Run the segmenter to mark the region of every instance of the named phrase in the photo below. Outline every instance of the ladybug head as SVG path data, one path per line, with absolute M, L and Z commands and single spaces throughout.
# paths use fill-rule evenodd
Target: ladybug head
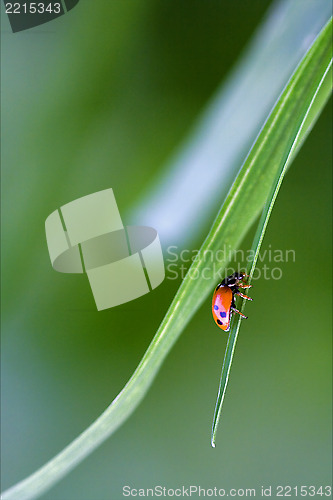
M 235 281 L 239 281 L 244 280 L 242 279 L 248 275 L 244 272 L 235 272 L 232 276 L 232 277 Z
M 226 278 L 222 281 L 222 284 L 230 286 L 234 286 L 238 284 L 241 280 L 242 281 L 245 276 L 247 276 L 245 272 L 234 272 L 234 273 Z

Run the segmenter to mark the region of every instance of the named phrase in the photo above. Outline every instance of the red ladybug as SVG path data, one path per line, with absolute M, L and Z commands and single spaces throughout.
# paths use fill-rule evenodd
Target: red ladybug
M 227 332 L 230 328 L 230 323 L 233 311 L 239 314 L 246 319 L 248 318 L 238 310 L 235 308 L 235 294 L 249 300 L 253 300 L 253 299 L 243 294 L 239 290 L 239 288 L 245 289 L 250 287 L 253 285 L 248 285 L 243 283 L 244 278 L 248 275 L 242 272 L 236 272 L 223 280 L 216 288 L 213 295 L 212 304 L 212 312 L 215 323 L 223 330 Z

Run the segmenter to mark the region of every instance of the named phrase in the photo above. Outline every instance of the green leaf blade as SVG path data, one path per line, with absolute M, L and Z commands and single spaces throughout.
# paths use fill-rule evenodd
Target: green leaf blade
M 72 469 L 102 442 L 114 432 L 135 409 L 144 396 L 165 358 L 186 325 L 211 291 L 219 274 L 228 263 L 228 256 L 221 262 L 218 269 L 214 270 L 213 263 L 207 262 L 204 257 L 206 251 L 216 252 L 225 244 L 231 249 L 235 249 L 261 210 L 280 172 L 284 169 L 317 89 L 331 63 L 331 20 L 323 29 L 302 61 L 263 128 L 245 162 L 198 255 L 181 285 L 162 323 L 139 365 L 129 381 L 117 397 L 99 418 L 74 441 L 39 470 L 4 493 L 3 500 L 26 500 L 35 498 L 44 492 Z M 228 357 L 223 380 L 227 382 L 240 323 L 233 332 L 235 336 L 228 344 Z M 323 104 L 327 99 L 331 88 L 327 85 L 325 95 L 321 94 Z M 211 275 L 207 280 L 203 275 L 203 271 L 210 265 Z M 199 275 L 199 279 L 192 278 L 193 275 Z M 307 127 L 312 126 L 309 120 Z
M 332 65 L 331 51 L 324 50 L 331 45 L 323 43 L 321 47 L 322 54 L 318 48 L 318 61 L 313 61 L 316 45 L 308 53 L 309 58 L 304 60 L 296 71 L 286 88 L 266 125 L 267 129 L 276 127 L 278 121 L 273 118 L 279 116 L 288 99 L 292 96 L 292 91 L 298 92 L 300 97 L 305 96 L 311 99 L 306 99 L 300 115 L 301 121 L 298 127 L 293 131 L 295 135 L 291 135 L 294 139 L 284 161 L 279 164 L 275 179 L 269 194 L 255 235 L 251 250 L 252 260 L 249 271 L 249 283 L 251 283 L 262 243 L 272 210 L 284 176 L 289 164 L 298 148 L 302 143 L 316 117 L 316 112 L 322 109 L 325 100 L 323 96 L 330 93 L 328 82 L 331 77 Z M 238 317 L 232 324 L 223 362 L 219 388 L 213 419 L 211 442 L 212 447 L 216 446 L 216 435 L 228 382 L 234 353 L 242 318 Z M 311 89 L 307 92 L 301 93 L 297 84 L 301 87 L 302 83 L 301 75 L 308 70 L 311 76 L 311 66 L 315 77 L 311 83 L 308 78 L 304 85 L 304 90 Z M 242 313 L 246 301 L 242 299 L 241 311 Z M 319 36 L 317 42 L 320 48 L 321 40 Z M 320 67 L 322 77 L 317 71 Z M 286 117 L 290 118 L 290 114 L 286 113 Z M 330 28 L 330 22 L 325 29 Z M 264 126 L 262 134 L 266 131 Z

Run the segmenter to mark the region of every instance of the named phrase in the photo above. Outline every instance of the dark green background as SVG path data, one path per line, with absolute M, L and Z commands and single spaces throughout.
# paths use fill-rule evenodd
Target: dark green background
M 167 280 L 153 292 L 130 303 L 97 313 L 85 276 L 54 273 L 49 261 L 44 232 L 44 220 L 55 208 L 78 197 L 112 186 L 122 214 L 133 205 L 158 169 L 186 135 L 188 128 L 235 62 L 267 10 L 268 2 L 186 1 L 127 1 L 105 2 L 103 15 L 82 0 L 73 11 L 45 26 L 13 36 L 3 19 L 3 66 L 7 71 L 3 79 L 3 109 L 2 239 L 3 345 L 2 358 L 2 488 L 7 487 L 35 470 L 84 430 L 105 408 L 125 384 L 138 363 L 164 315 L 180 282 Z M 264 248 L 295 249 L 297 262 L 282 264 L 283 279 L 256 282 L 253 291 L 254 302 L 248 306 L 249 320 L 242 326 L 215 449 L 210 448 L 210 431 L 226 337 L 212 322 L 209 299 L 192 320 L 167 359 L 143 403 L 121 429 L 43 498 L 51 500 L 120 500 L 122 486 L 151 487 L 158 484 L 171 488 L 198 483 L 203 487 L 250 488 L 273 485 L 325 485 L 331 482 L 331 149 L 332 125 L 331 106 L 327 106 L 285 179 L 269 225 Z M 197 235 L 197 243 L 205 237 L 205 228 Z M 244 243 L 245 250 L 251 242 L 250 235 Z

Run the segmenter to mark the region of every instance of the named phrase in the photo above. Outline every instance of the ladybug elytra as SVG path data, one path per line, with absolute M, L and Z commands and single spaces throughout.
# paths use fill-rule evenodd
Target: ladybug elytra
M 231 318 L 233 313 L 238 313 L 243 318 L 247 319 L 248 318 L 235 307 L 235 295 L 237 295 L 248 300 L 253 300 L 253 299 L 241 293 L 239 289 L 246 289 L 252 286 L 242 282 L 247 275 L 242 272 L 236 272 L 223 280 L 216 288 L 213 295 L 212 304 L 212 311 L 215 323 L 224 331 L 229 331 Z

